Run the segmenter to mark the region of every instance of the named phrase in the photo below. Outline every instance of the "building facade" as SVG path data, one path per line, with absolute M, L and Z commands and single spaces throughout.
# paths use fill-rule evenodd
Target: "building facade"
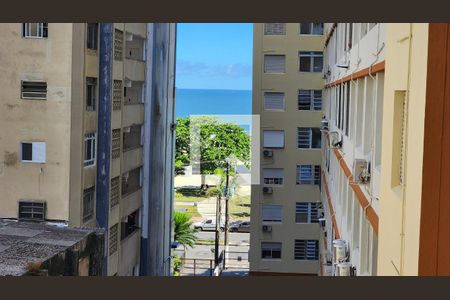
M 150 115 L 156 101 L 164 102 L 173 101 L 167 112 L 169 119 L 173 108 L 175 24 L 166 24 L 165 28 L 143 23 L 90 23 L 84 24 L 20 23 L 1 25 L 0 64 L 3 70 L 0 79 L 4 92 L 1 97 L 0 126 L 10 129 L 0 134 L 0 151 L 3 155 L 0 167 L 0 189 L 2 193 L 0 218 L 64 223 L 76 227 L 100 227 L 107 231 L 105 275 L 136 275 L 148 272 L 146 268 L 140 270 L 141 255 L 148 256 L 147 247 L 141 254 L 141 239 L 148 239 L 148 217 L 151 212 L 148 195 L 151 189 L 149 155 L 152 145 L 143 141 L 150 141 L 152 122 Z M 153 49 L 158 29 L 170 31 L 173 36 L 165 35 L 165 59 L 162 63 L 152 55 L 161 53 Z M 153 83 L 156 65 L 165 67 L 166 85 Z M 173 137 L 172 130 L 163 130 L 169 142 Z M 155 85 L 163 92 L 149 93 Z M 161 198 L 171 204 L 171 194 Z M 169 162 L 173 154 L 169 151 L 166 156 Z
M 252 180 L 251 210 L 250 275 L 290 274 L 319 275 L 319 250 L 321 245 L 319 220 L 321 207 L 321 175 L 322 162 L 321 147 L 322 141 L 320 129 L 323 108 L 322 97 L 323 82 L 322 75 L 323 61 L 324 29 L 322 23 L 263 23 L 254 25 L 253 64 L 253 116 L 259 116 L 260 128 L 254 129 L 253 136 L 260 136 L 252 139 L 254 144 L 252 149 L 256 149 L 260 169 L 255 171 L 259 174 L 259 182 Z
M 324 111 L 326 119 L 323 125 L 324 139 L 328 142 L 323 144 L 323 179 L 322 198 L 325 214 L 323 233 L 325 242 L 321 251 L 322 275 L 450 275 L 450 265 L 448 256 L 449 234 L 449 195 L 448 191 L 449 163 L 444 154 L 449 148 L 449 98 L 448 91 L 449 24 L 407 23 L 401 24 L 353 23 L 330 23 L 325 25 L 326 38 L 324 56 L 324 75 L 326 82 L 324 93 Z

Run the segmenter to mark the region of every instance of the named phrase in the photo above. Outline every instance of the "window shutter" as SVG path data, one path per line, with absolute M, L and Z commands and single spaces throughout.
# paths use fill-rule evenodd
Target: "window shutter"
M 46 143 L 44 142 L 33 142 L 32 147 L 33 158 L 33 162 L 40 163 L 45 163 L 46 161 Z
M 284 110 L 285 108 L 285 100 L 284 93 L 280 92 L 265 92 L 264 95 L 264 106 L 265 110 Z
M 281 222 L 282 220 L 282 206 L 280 205 L 263 205 L 262 208 L 262 221 L 265 222 Z
M 298 148 L 311 148 L 312 142 L 312 132 L 311 128 L 298 128 Z
M 266 148 L 284 148 L 284 131 L 280 130 L 264 130 L 263 133 L 263 139 L 264 141 L 263 146 Z
M 266 178 L 284 178 L 283 169 L 279 168 L 266 168 L 264 169 L 263 170 L 263 177 Z
M 264 26 L 264 34 L 267 35 L 285 35 L 286 33 L 286 24 L 284 23 L 265 23 Z
M 267 73 L 285 73 L 285 55 L 265 55 L 264 64 L 264 72 Z

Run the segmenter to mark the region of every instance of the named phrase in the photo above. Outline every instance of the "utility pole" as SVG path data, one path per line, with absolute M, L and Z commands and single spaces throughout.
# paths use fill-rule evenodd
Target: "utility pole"
M 215 265 L 216 267 L 219 263 L 219 241 L 220 237 L 219 233 L 220 227 L 219 223 L 220 221 L 220 206 L 221 198 L 220 193 L 217 197 L 216 208 L 216 215 L 215 234 L 215 252 L 214 250 Z
M 226 177 L 225 198 L 225 214 L 224 243 L 225 250 L 224 254 L 223 263 L 223 269 L 227 268 L 226 267 L 226 256 L 228 248 L 228 236 L 229 216 L 229 167 L 230 169 L 229 159 L 227 159 L 226 162 Z

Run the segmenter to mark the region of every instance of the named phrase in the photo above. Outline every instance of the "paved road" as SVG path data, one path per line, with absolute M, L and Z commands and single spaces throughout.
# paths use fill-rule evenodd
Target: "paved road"
M 230 232 L 228 235 L 229 243 L 235 245 L 248 245 L 249 243 L 249 233 L 234 233 Z M 196 236 L 201 240 L 210 240 L 214 241 L 215 235 L 214 231 L 200 231 L 196 233 Z M 221 232 L 220 237 L 221 240 L 225 239 L 224 238 L 224 233 Z

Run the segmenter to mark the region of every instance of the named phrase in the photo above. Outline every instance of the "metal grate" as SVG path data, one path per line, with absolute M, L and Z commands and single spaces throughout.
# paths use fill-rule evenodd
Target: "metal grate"
M 46 203 L 42 202 L 28 202 L 23 201 L 19 202 L 19 211 L 18 216 L 19 220 L 43 221 L 45 220 Z
M 121 134 L 121 130 L 120 128 L 118 129 L 113 129 L 112 131 L 111 154 L 112 159 L 120 158 L 120 147 L 121 139 L 120 141 Z
M 124 60 L 123 59 L 123 31 L 116 29 L 115 28 L 114 43 L 114 59 L 120 61 Z
M 286 24 L 284 23 L 265 23 L 264 26 L 264 35 L 286 35 Z
M 301 110 L 319 110 L 319 112 L 322 108 L 322 91 L 320 90 L 299 90 L 298 93 L 298 109 Z
M 120 196 L 120 176 L 118 176 L 116 177 L 111 179 L 111 185 L 110 202 L 110 206 L 111 208 L 119 204 Z
M 113 87 L 113 110 L 119 110 L 121 109 L 122 95 L 123 88 L 122 87 L 122 81 L 120 80 L 114 80 Z
M 321 167 L 317 165 L 297 165 L 297 184 L 307 184 L 320 185 L 320 175 Z
M 29 81 L 22 81 L 21 86 L 21 98 L 24 99 L 30 99 L 45 100 L 47 96 L 47 82 Z
M 118 224 L 116 224 L 111 227 L 110 226 L 109 239 L 109 255 L 110 255 L 114 254 L 117 250 L 118 238 Z
M 83 202 L 83 222 L 89 221 L 94 215 L 95 197 L 95 187 L 92 187 L 85 190 L 84 189 Z
M 296 202 L 296 213 L 295 217 L 296 223 L 318 223 L 318 211 L 319 203 L 318 203 Z

